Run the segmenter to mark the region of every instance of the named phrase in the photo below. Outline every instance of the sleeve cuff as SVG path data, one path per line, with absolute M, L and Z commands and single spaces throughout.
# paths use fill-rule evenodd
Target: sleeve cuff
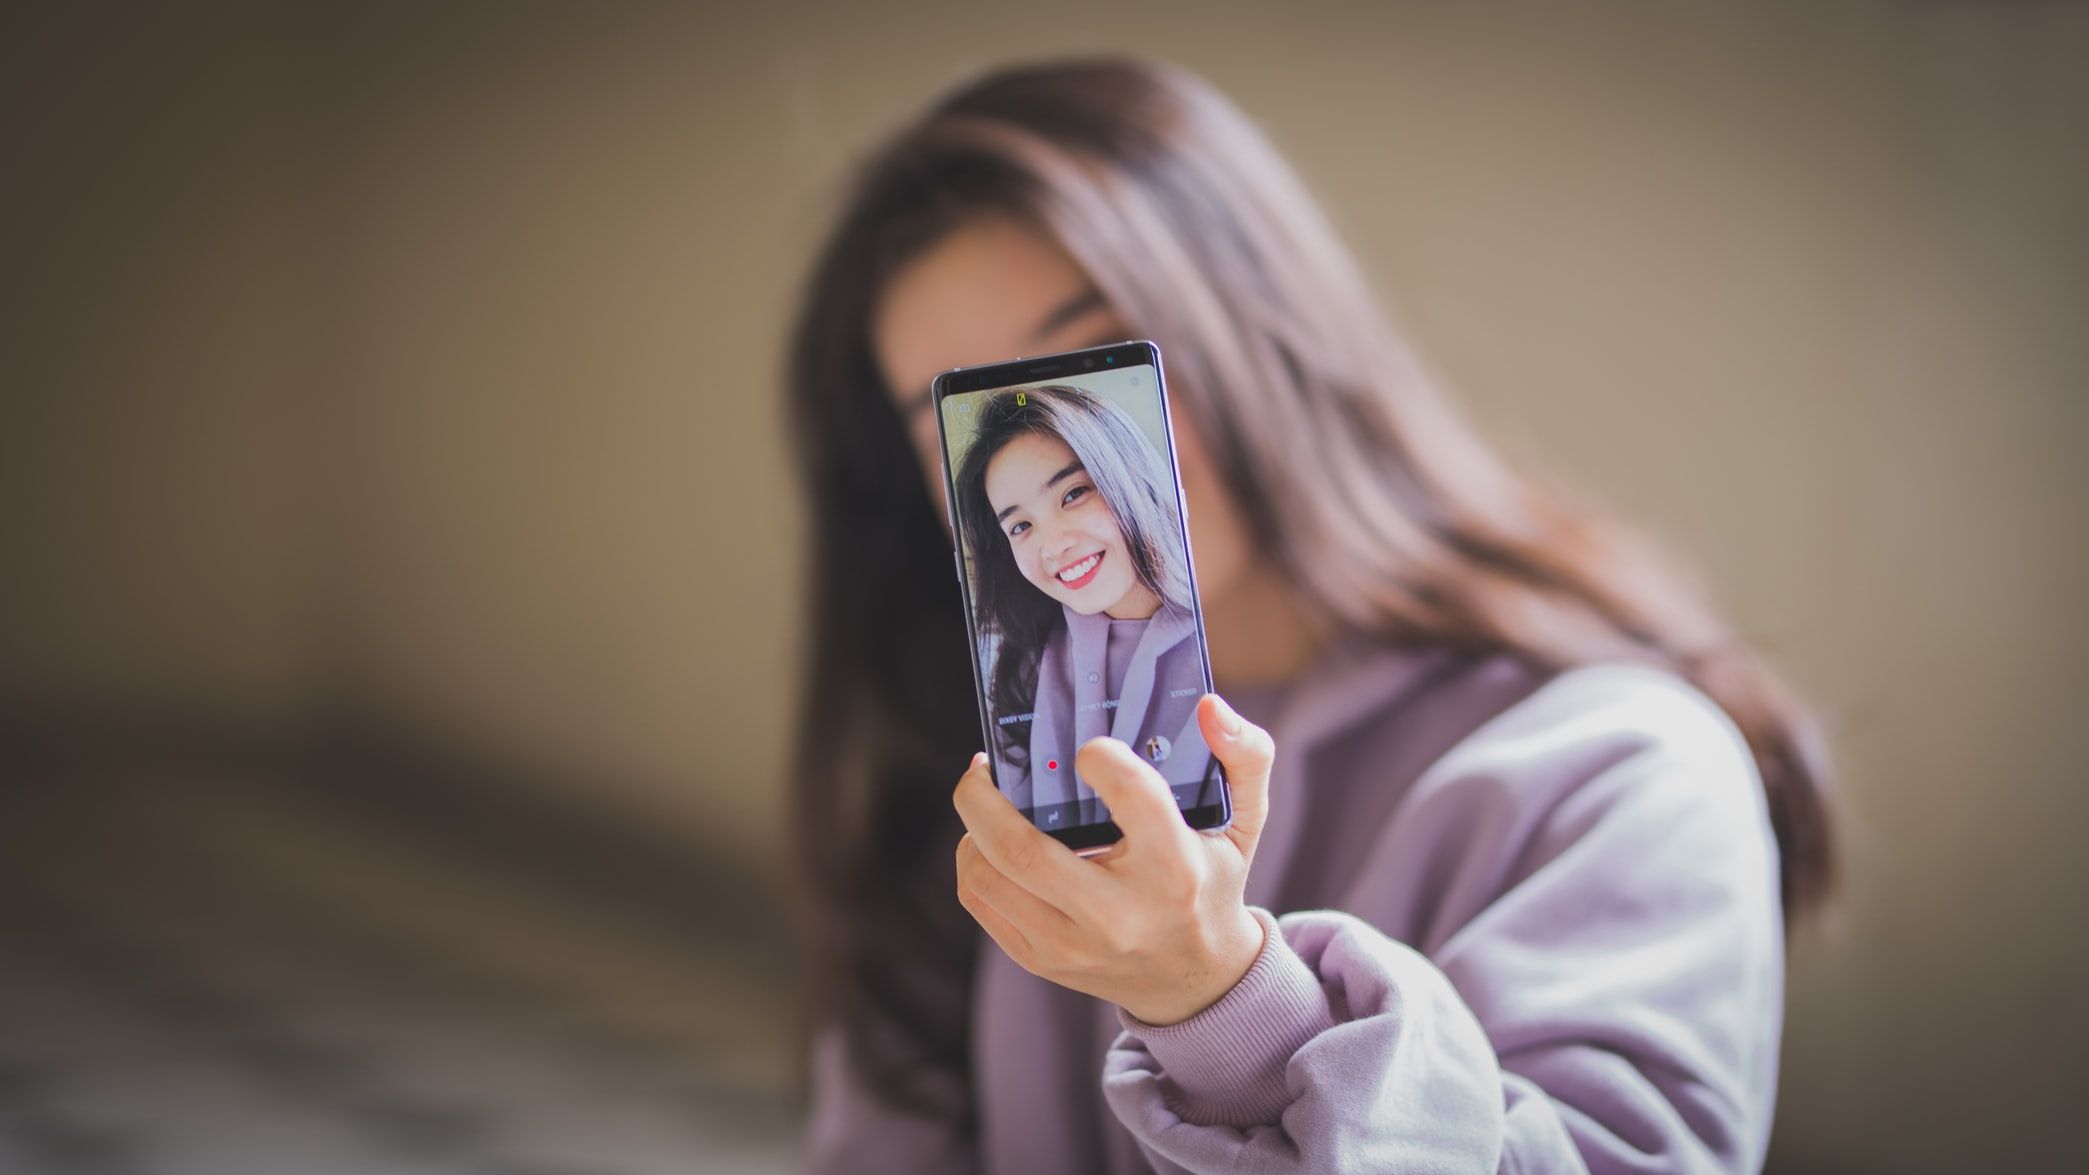
M 1151 1054 L 1171 1088 L 1170 1105 L 1185 1121 L 1200 1125 L 1249 1126 L 1276 1121 L 1293 1098 L 1286 1081 L 1287 1064 L 1303 1045 L 1338 1022 L 1315 973 L 1287 943 L 1272 914 L 1251 906 L 1251 913 L 1265 928 L 1263 949 L 1242 979 L 1215 1004 L 1182 1023 L 1163 1027 L 1150 1026 L 1119 1009 L 1120 1025 Z

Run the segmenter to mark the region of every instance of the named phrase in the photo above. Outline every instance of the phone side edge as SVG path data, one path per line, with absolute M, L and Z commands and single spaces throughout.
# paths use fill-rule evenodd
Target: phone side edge
M 966 658 L 975 685 L 975 702 L 981 724 L 982 740 L 981 749 L 987 756 L 989 775 L 997 790 L 1006 794 L 999 781 L 990 712 L 979 654 L 980 640 L 970 582 L 965 572 L 963 543 L 956 519 L 954 474 L 943 410 L 943 401 L 949 393 L 949 379 L 963 369 L 953 369 L 937 375 L 931 382 L 931 407 L 937 430 L 940 469 L 944 487 L 946 525 L 950 536 L 954 578 L 958 583 L 967 636 Z
M 1167 385 L 1159 345 L 1151 340 L 1132 340 L 1144 347 L 1155 374 L 1156 392 L 1160 402 L 1163 431 L 1168 447 L 1167 457 L 1174 488 L 1178 524 L 1182 538 L 1193 614 L 1192 631 L 1197 642 L 1204 693 L 1216 693 L 1202 607 L 1201 591 L 1197 580 L 1187 497 L 1183 485 Z M 1234 814 L 1229 777 L 1222 762 L 1217 764 L 1219 788 L 1216 820 L 1207 824 L 1189 824 L 1197 832 L 1218 833 L 1230 827 Z

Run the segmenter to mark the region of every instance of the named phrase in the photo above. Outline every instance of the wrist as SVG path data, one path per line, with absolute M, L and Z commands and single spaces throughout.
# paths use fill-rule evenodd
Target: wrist
M 1209 960 L 1188 983 L 1171 984 L 1165 996 L 1139 1008 L 1126 1006 L 1124 1010 L 1140 1022 L 1157 1027 L 1170 1026 L 1188 1020 L 1214 1005 L 1233 989 L 1252 968 L 1266 946 L 1266 932 L 1263 924 L 1243 904 L 1235 907 L 1228 929 L 1217 936 Z
M 1119 1010 L 1120 1025 L 1135 1044 L 1118 1046 L 1149 1055 L 1148 1070 L 1165 1079 L 1161 1092 L 1167 1108 L 1186 1122 L 1246 1129 L 1276 1121 L 1297 1096 L 1288 1074 L 1301 1049 L 1338 1023 L 1335 1007 L 1316 970 L 1321 952 L 1315 949 L 1310 962 L 1292 947 L 1271 914 L 1257 907 L 1251 913 L 1268 928 L 1268 938 L 1246 975 L 1215 1004 L 1178 1025 L 1156 1026 L 1136 1021 L 1128 1011 Z

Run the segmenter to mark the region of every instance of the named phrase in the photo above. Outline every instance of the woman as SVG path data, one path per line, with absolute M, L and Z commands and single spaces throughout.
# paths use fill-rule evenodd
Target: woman
M 949 94 L 871 157 L 815 269 L 793 343 L 792 405 L 813 506 L 813 637 L 797 813 L 829 988 L 815 1053 L 812 1169 L 912 1171 L 1752 1170 L 1762 1162 L 1774 1096 L 1784 922 L 1823 894 L 1831 867 L 1820 758 L 1801 715 L 1758 661 L 1640 543 L 1498 459 L 1450 409 L 1379 314 L 1351 259 L 1287 168 L 1239 112 L 1198 80 L 1161 65 L 1106 59 L 1003 70 Z M 1150 767 L 1110 739 L 1083 745 L 1077 767 L 1115 809 L 1127 836 L 1106 858 L 1077 860 L 1020 820 L 983 780 L 962 635 L 939 515 L 925 385 L 942 368 L 1137 336 L 1154 337 L 1169 357 L 1178 447 L 1219 698 L 1199 703 L 1199 726 L 1234 782 L 1236 820 L 1224 836 L 1199 836 L 1162 818 Z
M 973 559 L 978 629 L 994 643 L 991 665 L 983 672 L 993 712 L 998 715 L 996 780 L 1013 805 L 1027 812 L 1078 803 L 1067 825 L 1102 820 L 1089 789 L 1077 788 L 1072 760 L 1079 744 L 1106 735 L 1141 748 L 1171 785 L 1198 785 L 1208 777 L 1210 760 L 1191 714 L 1206 677 L 1194 629 L 1186 551 L 1176 534 L 1174 488 L 1165 460 L 1129 414 L 1096 393 L 1056 384 L 980 398 L 955 474 L 956 516 Z M 1216 801 L 1192 796 L 1192 807 Z

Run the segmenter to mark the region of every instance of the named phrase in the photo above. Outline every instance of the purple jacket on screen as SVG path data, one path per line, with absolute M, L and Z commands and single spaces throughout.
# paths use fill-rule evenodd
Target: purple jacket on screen
M 973 1073 L 949 1075 L 949 1115 L 903 1114 L 884 1105 L 855 1079 L 838 1031 L 817 1043 L 808 1169 L 815 1172 L 1547 1172 L 1750 1171 L 1760 1168 L 1770 1131 L 1782 1005 L 1782 934 L 1775 845 L 1753 760 L 1728 717 L 1682 679 L 1648 668 L 1600 665 L 1548 676 L 1510 658 L 1462 659 L 1449 652 L 1352 647 L 1331 654 L 1292 687 L 1228 698 L 1276 738 L 1270 814 L 1248 884 L 1248 900 L 1272 932 L 1248 975 L 1213 1007 L 1171 1028 L 1142 1026 L 1113 1007 L 1028 975 L 987 942 L 972 993 Z
M 1121 681 L 1108 679 L 1105 668 L 1113 624 L 1108 616 L 1064 610 L 1065 624 L 1050 638 L 1039 661 L 1026 770 L 1002 760 L 996 770 L 1012 803 L 1021 808 L 1092 799 L 1093 791 L 1077 785 L 1071 761 L 1078 748 L 1093 737 L 1111 736 L 1143 751 L 1156 736 L 1167 741 L 1169 752 L 1155 766 L 1170 785 L 1195 784 L 1206 778 L 1211 759 L 1194 714 L 1204 688 L 1204 666 L 1193 613 L 1182 607 L 1168 604 L 1146 621 Z M 1058 761 L 1060 770 L 1048 771 L 1044 765 Z

